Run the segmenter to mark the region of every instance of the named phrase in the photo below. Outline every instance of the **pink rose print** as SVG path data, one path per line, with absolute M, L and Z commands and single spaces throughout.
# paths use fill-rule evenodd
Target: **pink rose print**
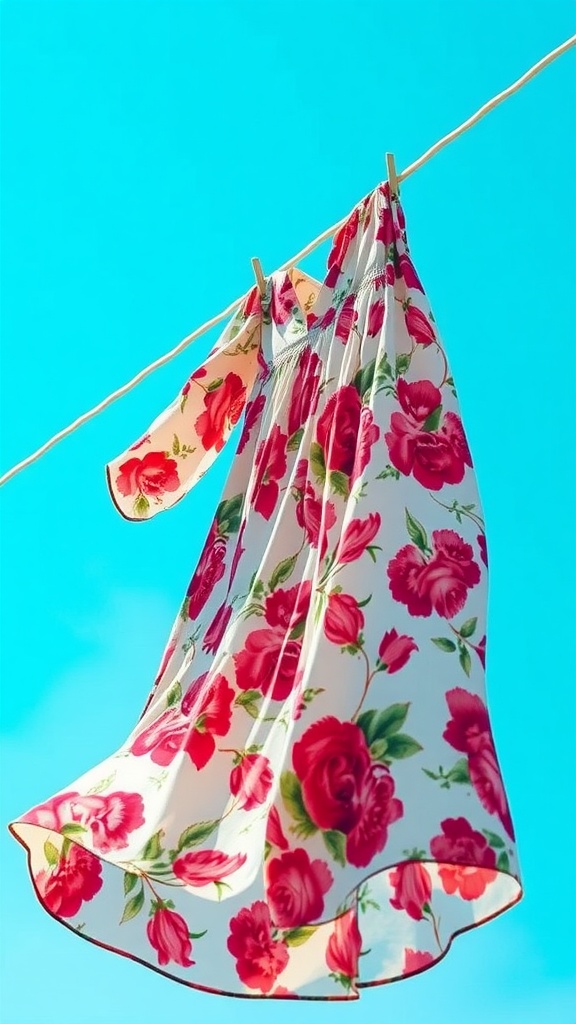
M 328 501 L 323 505 L 322 500 L 317 495 L 312 485 L 307 479 L 308 464 L 306 460 L 301 460 L 297 468 L 297 472 L 292 489 L 297 498 L 296 511 L 296 518 L 299 525 L 305 529 L 308 542 L 313 547 L 319 550 L 320 560 L 325 557 L 328 544 L 328 532 L 335 523 L 337 518 L 334 503 Z
M 56 869 L 51 871 L 41 870 L 34 878 L 39 893 L 46 906 L 53 914 L 69 919 L 79 913 L 82 903 L 91 901 L 101 889 L 103 884 L 101 876 L 102 866 L 100 860 L 90 851 L 72 842 L 65 858 L 60 858 Z
M 118 791 L 106 794 L 81 796 L 74 803 L 75 821 L 79 821 L 91 830 L 93 846 L 103 853 L 125 848 L 129 842 L 129 835 L 144 824 L 144 803 L 141 794 Z
M 232 606 L 224 603 L 218 610 L 212 622 L 206 631 L 202 645 L 202 650 L 208 653 L 215 653 L 221 643 L 229 623 L 232 613 Z
M 358 646 L 359 635 L 364 626 L 364 616 L 355 598 L 349 595 L 335 591 L 329 595 L 324 620 L 324 632 L 329 641 L 341 647 L 348 646 Z
M 381 520 L 379 513 L 370 513 L 365 520 L 358 519 L 352 520 L 345 529 L 336 556 L 336 562 L 341 564 L 353 562 L 360 558 L 375 538 L 380 528 Z
M 280 286 L 274 287 L 271 294 L 271 307 L 270 311 L 273 322 L 279 325 L 284 324 L 290 317 L 295 306 L 293 285 L 289 273 L 286 273 L 284 278 Z
M 140 459 L 135 457 L 130 459 L 119 467 L 119 473 L 116 479 L 116 486 L 120 494 L 126 497 L 140 493 L 149 497 L 160 497 L 163 493 L 176 491 L 180 486 L 177 463 L 174 459 L 167 457 L 164 452 L 148 452 Z
M 227 941 L 227 948 L 236 961 L 237 974 L 241 981 L 249 987 L 268 994 L 274 986 L 277 978 L 287 966 L 289 955 L 285 942 L 272 939 L 272 926 L 269 909 L 264 901 L 257 900 L 249 907 L 242 908 L 230 922 L 230 934 Z
M 279 813 L 276 807 L 273 804 L 270 809 L 267 822 L 266 837 L 266 841 L 273 847 L 283 850 L 287 850 L 289 845 L 283 831 Z
M 360 220 L 360 211 L 362 207 L 358 206 L 352 213 L 345 224 L 341 227 L 334 237 L 332 248 L 328 258 L 328 275 L 326 281 L 327 287 L 332 288 L 337 282 L 340 275 L 342 266 L 351 243 L 355 237 L 357 233 Z
M 480 555 L 483 562 L 486 567 L 488 566 L 487 546 L 485 534 L 478 534 L 477 541 L 480 551 Z
M 380 333 L 384 321 L 385 309 L 385 305 L 384 300 L 380 299 L 373 303 L 370 307 L 368 315 L 367 332 L 368 337 L 375 337 Z
M 155 687 L 159 684 L 177 647 L 177 640 L 174 636 L 169 642 L 164 651 L 159 669 L 153 685 Z
M 434 837 L 430 843 L 431 853 L 440 864 L 439 871 L 444 890 L 450 895 L 457 893 L 462 899 L 473 900 L 482 896 L 487 886 L 497 877 L 495 852 L 488 844 L 482 833 L 475 831 L 464 817 L 445 819 L 441 824 L 443 835 Z
M 394 898 L 390 900 L 391 906 L 398 910 L 404 910 L 412 919 L 417 921 L 423 918 L 423 907 L 430 902 L 432 887 L 431 877 L 424 864 L 418 861 L 412 861 L 398 865 L 396 869 L 390 872 L 390 882 L 395 890 Z
M 418 650 L 418 647 L 413 639 L 406 635 L 399 636 L 396 630 L 392 629 L 385 634 L 380 644 L 379 651 L 379 660 L 388 673 L 392 674 L 402 668 L 408 661 L 412 653 Z
M 316 426 L 316 438 L 324 453 L 324 461 L 328 470 L 341 472 L 348 476 L 353 484 L 368 464 L 372 447 L 379 437 L 379 428 L 373 421 L 372 411 L 367 407 L 362 407 L 357 389 L 351 385 L 344 385 L 330 396 Z
M 432 324 L 422 311 L 409 302 L 405 306 L 405 321 L 408 332 L 415 342 L 425 346 L 427 346 L 436 340 L 434 329 Z
M 333 876 L 325 862 L 318 859 L 311 861 L 305 849 L 300 848 L 282 854 L 267 861 L 265 866 L 267 899 L 273 923 L 279 928 L 291 928 L 315 921 L 322 915 L 324 908 L 324 896 L 332 884 Z
M 268 436 L 260 445 L 256 455 L 254 471 L 255 477 L 253 496 L 253 506 L 266 520 L 270 520 L 280 493 L 278 481 L 283 478 L 287 468 L 286 447 L 288 436 L 282 433 L 279 426 L 275 425 Z
M 409 948 L 405 948 L 404 953 L 404 962 L 403 977 L 422 970 L 434 962 L 434 957 L 429 951 L 416 951 Z
M 389 196 L 386 201 L 382 206 L 379 212 L 379 226 L 376 235 L 376 240 L 381 242 L 386 246 L 392 245 L 395 241 L 396 237 L 396 233 Z
M 164 712 L 150 725 L 137 735 L 129 749 L 131 754 L 135 756 L 141 756 L 149 754 L 152 761 L 159 766 L 166 767 L 171 764 L 177 754 L 182 748 L 182 744 L 188 728 L 188 723 L 180 718 L 173 709 L 169 709 Z
M 233 656 L 237 677 L 237 684 L 242 690 L 255 689 L 270 695 L 275 700 L 284 700 L 296 686 L 298 668 L 301 655 L 301 639 L 287 639 L 286 633 L 294 630 L 306 619 L 311 597 L 311 582 L 307 581 L 288 590 L 279 589 L 268 597 L 265 604 L 265 619 L 269 628 L 256 630 L 249 634 L 245 641 L 244 650 Z
M 279 588 L 267 597 L 264 608 L 266 622 L 271 626 L 280 626 L 292 629 L 303 621 L 307 615 L 310 604 L 312 589 L 311 580 L 306 580 L 288 589 Z
M 390 589 L 394 600 L 406 605 L 411 616 L 430 616 L 433 611 L 444 618 L 452 618 L 461 611 L 466 602 L 468 590 L 480 581 L 480 570 L 473 558 L 473 549 L 454 530 L 435 530 L 432 534 L 434 549 L 431 557 L 427 557 L 414 545 L 407 545 L 400 549 L 390 562 L 387 570 Z
M 132 445 L 130 446 L 129 451 L 133 451 L 138 449 L 144 444 L 150 441 L 150 434 L 148 433 L 144 435 Z
M 175 859 L 173 863 L 173 872 L 184 884 L 193 887 L 201 887 L 214 883 L 218 883 L 241 868 L 247 859 L 246 854 L 237 854 L 230 856 L 218 850 L 202 850 L 189 852 Z
M 326 962 L 331 971 L 338 975 L 340 979 L 348 983 L 348 987 L 358 976 L 359 971 L 358 967 L 362 941 L 355 912 L 351 910 L 335 920 L 335 929 L 328 942 L 326 954 Z
M 186 726 L 186 740 L 184 748 L 199 771 L 208 763 L 215 751 L 215 736 L 223 737 L 229 732 L 232 715 L 232 705 L 235 693 L 225 676 L 218 674 L 212 679 L 210 686 L 206 688 L 205 683 L 208 673 L 205 673 L 190 685 L 183 698 L 181 708 L 182 714 L 189 717 L 194 723 L 192 729 L 189 721 Z
M 355 309 L 356 295 L 352 293 L 346 298 L 339 311 L 335 329 L 335 337 L 339 339 L 343 344 L 347 343 L 358 319 L 358 311 Z
M 183 967 L 193 966 L 195 962 L 190 958 L 192 949 L 188 926 L 183 918 L 178 914 L 164 906 L 160 905 L 148 922 L 146 927 L 148 939 L 151 945 L 157 952 L 159 965 L 164 966 L 171 962 L 175 963 Z
M 261 299 L 259 289 L 257 285 L 254 286 L 249 293 L 243 308 L 243 315 L 246 319 L 250 316 L 261 312 Z
M 233 372 L 229 372 L 221 383 L 213 382 L 205 392 L 204 397 L 205 411 L 199 415 L 195 422 L 195 429 L 206 451 L 213 449 L 218 452 L 223 448 L 227 435 L 240 418 L 244 407 L 246 396 L 246 387 L 241 378 Z
M 389 826 L 403 814 L 403 804 L 394 797 L 394 782 L 387 768 L 379 763 L 372 763 L 364 734 L 358 726 L 351 722 L 342 722 L 331 716 L 326 716 L 311 725 L 293 748 L 293 764 L 295 772 L 301 783 L 304 803 L 313 822 L 323 830 L 339 830 L 346 835 L 346 856 L 349 863 L 359 867 L 365 867 L 386 844 Z
M 238 806 L 247 811 L 251 810 L 265 802 L 274 780 L 272 769 L 268 758 L 260 754 L 254 753 L 243 754 L 239 763 L 233 769 L 230 775 L 230 792 L 239 798 Z
M 266 399 L 264 395 L 260 394 L 252 401 L 247 403 L 243 428 L 237 450 L 237 454 L 241 454 L 249 441 L 251 432 L 253 428 L 259 420 L 263 411 L 265 405 Z
M 418 289 L 419 291 L 423 292 L 424 290 L 413 264 L 407 253 L 404 253 L 399 256 L 399 264 L 400 272 L 408 288 Z
M 395 412 L 391 415 L 390 429 L 385 436 L 391 462 L 404 475 L 412 474 L 419 483 L 432 490 L 439 490 L 446 484 L 457 484 L 463 479 L 466 465 L 472 467 L 472 461 L 460 418 L 455 413 L 447 412 L 441 421 L 438 411 L 441 405 L 441 392 L 429 381 L 419 381 L 409 384 L 401 377 L 397 384 L 397 394 L 403 413 Z M 435 425 L 427 422 L 434 413 L 438 417 Z
M 288 413 L 288 435 L 292 436 L 315 413 L 318 402 L 320 379 L 322 364 L 318 355 L 306 348 L 300 357 L 293 384 Z
M 471 782 L 483 806 L 488 813 L 497 815 L 510 838 L 514 839 L 514 832 L 503 782 L 499 767 L 486 706 L 479 696 L 458 687 L 446 692 L 446 699 L 451 716 L 442 737 L 455 749 L 466 754 Z
M 187 594 L 189 600 L 188 607 L 188 617 L 193 620 L 198 617 L 203 609 L 216 585 L 222 578 L 225 572 L 226 540 L 218 534 L 218 524 L 215 519 L 212 524 L 197 567 L 188 587 Z
M 243 520 L 240 526 L 231 565 L 229 581 L 229 587 L 230 589 L 235 578 L 239 563 L 243 554 L 244 554 L 245 550 L 242 546 L 242 541 L 246 526 L 246 520 Z

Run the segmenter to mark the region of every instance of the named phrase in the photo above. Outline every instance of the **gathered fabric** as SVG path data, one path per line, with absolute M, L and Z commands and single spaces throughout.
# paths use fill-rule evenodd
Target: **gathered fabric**
M 147 699 L 132 731 L 117 752 L 9 824 L 26 851 L 34 891 L 45 910 L 80 936 L 199 990 L 250 997 L 351 1000 L 365 987 L 408 977 L 439 962 L 455 935 L 485 922 L 520 901 L 522 889 L 512 820 L 491 727 L 485 685 L 488 560 L 484 522 L 473 463 L 444 344 L 409 251 L 403 207 L 385 182 L 359 202 L 335 237 L 322 283 L 297 268 L 273 274 L 261 299 L 255 287 L 206 360 L 139 440 L 106 466 L 111 497 L 123 517 L 140 522 L 176 505 L 205 473 L 237 426 L 237 448 L 229 475 Z M 182 558 L 181 539 L 165 557 Z

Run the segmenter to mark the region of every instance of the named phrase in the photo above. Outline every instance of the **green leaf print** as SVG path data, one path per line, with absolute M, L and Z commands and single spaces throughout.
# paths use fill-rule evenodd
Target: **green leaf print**
M 84 834 L 87 832 L 87 828 L 79 823 L 69 822 L 62 827 L 60 831 L 63 836 L 70 838 Z
M 393 380 L 393 371 L 386 352 L 385 351 L 378 365 L 376 373 L 376 382 L 378 386 L 381 383 L 386 379 Z
M 310 818 L 304 804 L 302 794 L 300 781 L 292 771 L 287 770 L 282 773 L 280 780 L 280 789 L 284 804 L 296 823 L 291 830 L 297 835 L 303 837 L 311 836 L 318 831 L 317 827 Z
M 218 389 L 223 383 L 223 378 L 217 378 L 210 382 L 207 388 L 207 392 L 212 392 Z
M 441 404 L 431 412 L 422 425 L 421 430 L 427 432 L 432 432 L 437 430 L 440 422 L 442 411 L 442 406 Z
M 370 746 L 369 750 L 372 760 L 379 761 L 385 763 L 385 756 L 388 746 L 387 740 L 383 738 L 376 740 Z
M 467 759 L 461 757 L 449 771 L 446 777 L 451 782 L 459 784 L 464 784 L 471 785 Z
M 500 836 L 486 829 L 481 829 L 488 842 L 490 846 L 496 849 L 501 849 L 505 848 L 505 843 Z
M 459 630 L 460 635 L 465 638 L 471 637 L 474 633 L 476 628 L 477 622 L 477 617 L 472 617 L 464 622 L 461 626 Z
M 179 439 L 176 434 L 174 434 L 172 447 L 172 451 L 173 455 L 178 456 L 180 449 L 180 443 Z
M 283 560 L 277 565 L 270 578 L 269 585 L 270 593 L 276 589 L 289 578 L 294 570 L 298 555 L 293 555 Z
M 310 465 L 314 474 L 319 482 L 325 482 L 326 469 L 323 450 L 321 446 L 318 442 L 315 441 L 310 444 Z
M 235 706 L 241 706 L 252 718 L 257 719 L 260 713 L 259 702 L 262 693 L 256 690 L 248 690 L 241 693 L 236 697 L 234 702 Z
M 218 506 L 216 513 L 216 517 L 221 535 L 230 535 L 238 532 L 240 527 L 242 509 L 244 498 L 244 494 L 239 494 L 231 498 L 223 500 Z
M 287 445 L 287 450 L 292 451 L 296 451 L 299 449 L 304 433 L 304 428 L 300 427 L 289 439 Z
M 340 471 L 331 471 L 330 476 L 330 485 L 332 490 L 343 497 L 347 498 L 350 492 L 349 487 L 349 479 L 347 475 Z
M 330 830 L 322 833 L 322 837 L 328 851 L 335 861 L 343 867 L 346 865 L 346 837 L 344 833 L 336 830 Z
M 423 749 L 419 743 L 411 737 L 402 733 L 396 733 L 388 739 L 388 747 L 387 754 L 388 758 L 397 759 L 403 759 L 414 755 Z
M 166 694 L 166 704 L 168 708 L 181 701 L 182 697 L 182 688 L 180 683 L 177 679 L 170 687 Z
M 136 517 L 141 518 L 145 518 L 150 508 L 150 504 L 148 500 L 143 494 L 139 494 L 135 500 L 133 506 L 133 510 Z
M 472 666 L 470 654 L 468 650 L 462 643 L 459 647 L 459 660 L 461 667 L 469 678 Z
M 358 717 L 357 724 L 365 734 L 367 745 L 371 747 L 377 741 L 386 739 L 398 731 L 405 722 L 410 704 L 410 702 L 394 704 L 380 711 L 372 710 L 365 711 Z
M 59 863 L 60 855 L 55 845 L 48 840 L 46 840 L 43 847 L 46 860 L 50 866 L 55 866 Z
M 135 917 L 142 909 L 144 905 L 144 892 L 142 887 L 136 895 L 127 902 L 121 919 L 120 924 L 125 923 Z
M 369 393 L 372 387 L 375 373 L 376 363 L 376 357 L 356 373 L 353 383 L 360 396 L 362 401 Z
M 180 853 L 185 849 L 195 847 L 205 841 L 216 829 L 219 823 L 219 819 L 214 820 L 204 821 L 190 825 L 182 832 L 178 841 L 176 853 Z
M 285 933 L 283 937 L 288 946 L 299 946 L 306 942 L 316 932 L 317 928 L 309 926 L 301 926 L 293 929 Z
M 124 894 L 127 895 L 134 889 L 138 882 L 139 878 L 137 874 L 131 872 L 125 871 L 123 884 L 124 890 Z
M 442 651 L 448 653 L 453 653 L 456 649 L 456 644 L 451 640 L 447 638 L 441 637 L 431 638 L 432 642 Z
M 508 872 L 510 869 L 509 859 L 506 851 L 502 851 L 498 857 L 497 862 L 497 868 L 502 871 Z
M 399 354 L 396 358 L 395 364 L 395 368 L 396 376 L 400 376 L 404 374 L 408 369 L 410 365 L 411 359 L 411 354 L 407 353 Z
M 162 829 L 157 832 L 149 839 L 144 848 L 140 859 L 147 861 L 152 861 L 156 860 L 161 856 L 162 852 L 161 840 L 165 832 Z
M 406 507 L 405 512 L 407 530 L 410 537 L 414 544 L 424 553 L 429 550 L 427 534 L 421 523 L 413 517 Z

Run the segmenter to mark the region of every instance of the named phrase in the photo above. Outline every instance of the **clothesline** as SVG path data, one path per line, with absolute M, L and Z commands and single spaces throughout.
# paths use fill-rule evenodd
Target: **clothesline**
M 137 375 L 71 424 L 56 434 L 37 450 L 0 477 L 0 486 L 37 460 L 62 440 L 138 385 L 141 381 L 181 353 L 187 346 L 220 322 L 235 312 L 249 293 L 245 293 L 229 304 L 224 310 L 196 329 L 171 350 L 140 371 Z M 532 78 L 558 57 L 576 44 L 576 34 L 546 55 L 515 82 L 484 105 L 464 123 L 441 139 L 397 176 L 398 183 L 404 181 L 443 148 L 462 134 L 504 100 L 517 91 Z M 333 236 L 346 221 L 346 217 L 326 230 L 294 256 L 279 267 L 280 271 L 289 269 L 298 263 L 324 241 Z

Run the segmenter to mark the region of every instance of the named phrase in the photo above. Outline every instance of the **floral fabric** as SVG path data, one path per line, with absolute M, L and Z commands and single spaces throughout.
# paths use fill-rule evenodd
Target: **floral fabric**
M 26 850 L 36 895 L 48 913 L 86 938 L 200 990 L 251 997 L 353 999 L 366 987 L 415 974 L 440 960 L 456 934 L 485 922 L 522 898 L 512 821 L 492 734 L 485 690 L 487 555 L 484 525 L 471 456 L 443 343 L 408 249 L 402 207 L 384 183 L 358 204 L 334 240 L 322 284 L 297 271 L 273 273 L 263 303 L 255 288 L 206 361 L 142 438 L 106 467 L 112 498 L 125 518 L 142 521 L 177 503 L 205 472 L 243 416 L 235 460 L 144 709 L 125 743 L 105 761 L 10 824 Z

